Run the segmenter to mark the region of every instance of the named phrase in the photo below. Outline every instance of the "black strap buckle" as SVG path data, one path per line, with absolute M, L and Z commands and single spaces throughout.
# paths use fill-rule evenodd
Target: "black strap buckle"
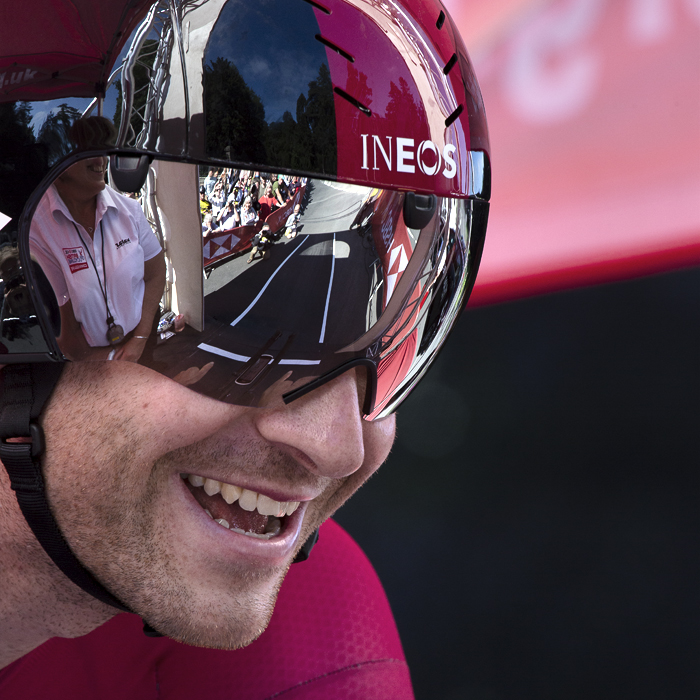
M 29 425 L 29 429 L 31 441 L 31 457 L 35 459 L 40 457 L 44 454 L 45 446 L 44 435 L 43 430 L 39 424 L 32 421 Z

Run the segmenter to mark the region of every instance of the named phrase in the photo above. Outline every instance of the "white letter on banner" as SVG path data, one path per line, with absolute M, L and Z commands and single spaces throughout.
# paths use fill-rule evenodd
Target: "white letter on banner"
M 518 31 L 512 44 L 505 68 L 504 85 L 506 97 L 516 115 L 525 120 L 537 123 L 559 122 L 574 116 L 588 104 L 596 87 L 601 70 L 601 56 L 586 42 L 600 21 L 605 0 L 570 0 L 549 5 L 535 15 L 534 19 Z

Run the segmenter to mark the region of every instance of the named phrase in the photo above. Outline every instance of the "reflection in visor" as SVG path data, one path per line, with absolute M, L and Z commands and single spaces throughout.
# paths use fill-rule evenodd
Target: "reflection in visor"
M 57 344 L 68 359 L 133 359 L 123 354 L 129 345 L 144 345 L 136 360 L 212 398 L 243 405 L 260 405 L 274 385 L 286 391 L 300 390 L 346 364 L 360 361 L 371 368 L 377 397 L 364 409 L 369 418 L 384 416 L 419 379 L 461 309 L 470 282 L 469 248 L 473 201 L 432 198 L 428 224 L 420 230 L 405 225 L 412 220 L 404 193 L 320 180 L 228 169 L 217 171 L 182 163 L 154 161 L 143 189 L 131 198 L 104 184 L 103 159 L 81 160 L 56 179 L 40 200 L 30 225 L 30 250 L 48 278 L 60 306 L 62 327 Z M 167 264 L 167 279 L 149 277 L 149 269 L 162 254 Z M 81 186 L 96 202 L 91 214 L 76 204 Z M 109 340 L 110 320 L 123 330 L 124 339 Z M 155 288 L 160 307 L 148 306 Z

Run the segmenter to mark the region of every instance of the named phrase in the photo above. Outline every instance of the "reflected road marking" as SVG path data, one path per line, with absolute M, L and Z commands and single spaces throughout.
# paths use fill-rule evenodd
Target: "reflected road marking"
M 286 263 L 297 251 L 309 237 L 308 235 L 303 239 L 302 239 L 294 250 L 290 253 L 269 278 L 258 294 L 250 304 L 230 325 L 233 327 L 247 315 L 260 298 L 274 278 Z
M 319 340 L 319 344 L 324 342 L 327 320 L 330 299 L 333 281 L 335 264 L 336 250 L 336 237 L 334 232 L 333 236 L 332 257 L 332 262 L 331 271 L 327 295 L 323 319 L 321 332 Z

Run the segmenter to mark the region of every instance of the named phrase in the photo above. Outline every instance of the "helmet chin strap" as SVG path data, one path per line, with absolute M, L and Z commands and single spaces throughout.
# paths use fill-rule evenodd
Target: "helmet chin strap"
M 23 516 L 40 544 L 59 569 L 76 585 L 99 601 L 125 612 L 133 612 L 104 587 L 76 557 L 63 536 L 47 501 L 41 465 L 41 459 L 44 449 L 44 435 L 38 420 L 60 377 L 65 363 L 7 365 L 2 371 L 2 387 L 0 391 L 0 458 L 7 472 Z M 305 561 L 318 538 L 317 529 L 309 538 L 295 558 L 295 562 Z M 162 636 L 144 620 L 144 634 L 153 637 Z M 22 442 L 7 442 L 20 437 Z
M 11 485 L 25 519 L 42 547 L 57 566 L 72 582 L 100 601 L 124 611 L 131 611 L 107 590 L 102 585 L 76 558 L 63 536 L 46 500 L 45 485 L 41 468 L 41 459 L 44 449 L 43 431 L 37 420 L 59 379 L 65 363 L 43 363 L 9 365 L 4 368 L 2 393 L 0 397 L 0 457 L 10 478 Z M 14 438 L 25 438 L 23 442 L 7 442 Z

